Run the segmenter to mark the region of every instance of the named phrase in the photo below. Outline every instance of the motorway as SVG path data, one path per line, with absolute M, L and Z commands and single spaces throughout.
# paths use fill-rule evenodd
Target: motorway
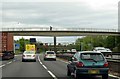
M 12 60 L 6 60 L 2 61 L 2 66 L 1 64 L 0 68 L 2 68 L 2 76 L 3 78 L 1 79 L 18 79 L 16 78 L 21 79 L 73 79 L 72 75 L 71 77 L 69 77 L 66 75 L 67 71 L 67 63 L 62 60 L 57 59 L 56 61 L 44 61 L 43 59 L 43 55 L 41 54 L 39 55 L 37 55 L 36 62 L 22 62 L 21 59 L 22 61 L 22 57 L 21 55 L 15 56 L 16 57 Z M 84 79 L 103 79 L 99 76 L 100 77 L 95 76 L 97 77 L 93 77 L 89 78 L 91 77 L 81 78 Z M 119 78 L 110 77 L 109 75 L 109 79 L 117 79 Z

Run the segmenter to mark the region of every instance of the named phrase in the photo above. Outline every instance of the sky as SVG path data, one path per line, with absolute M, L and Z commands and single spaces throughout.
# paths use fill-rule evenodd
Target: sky
M 113 29 L 118 29 L 118 4 L 119 0 L 2 0 L 1 4 L 0 17 L 2 17 L 0 24 L 1 24 L 2 28 L 9 28 L 28 27 L 47 27 L 51 26 L 57 28 L 61 27 L 64 28 L 94 28 Z M 59 37 L 58 39 L 59 41 L 65 39 L 67 42 L 72 41 L 70 42 L 75 41 L 76 38 L 79 38 L 77 37 Z M 48 40 L 53 39 L 49 37 L 50 38 L 43 37 Z M 21 38 L 19 37 L 15 37 L 15 39 Z M 27 38 L 29 38 L 28 36 Z M 39 38 L 38 36 L 37 38 Z M 66 39 L 67 38 L 69 39 Z

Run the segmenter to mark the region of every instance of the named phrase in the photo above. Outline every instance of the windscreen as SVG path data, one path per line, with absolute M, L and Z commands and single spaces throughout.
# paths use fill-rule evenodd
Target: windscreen
M 47 52 L 47 54 L 54 54 L 54 52 Z
M 101 53 L 82 53 L 81 55 L 81 59 L 84 60 L 88 60 L 92 59 L 98 61 L 103 61 L 104 59 Z
M 104 49 L 96 49 L 99 50 L 106 50 Z

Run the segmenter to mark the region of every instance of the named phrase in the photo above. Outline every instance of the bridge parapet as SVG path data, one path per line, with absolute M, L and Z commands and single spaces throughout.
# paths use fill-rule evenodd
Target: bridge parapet
M 25 28 L 2 28 L 2 31 L 84 31 L 97 32 L 118 32 L 118 29 L 109 29 L 95 28 L 54 28 L 50 29 L 49 27 L 33 27 L 35 28 L 31 27 L 27 27 Z

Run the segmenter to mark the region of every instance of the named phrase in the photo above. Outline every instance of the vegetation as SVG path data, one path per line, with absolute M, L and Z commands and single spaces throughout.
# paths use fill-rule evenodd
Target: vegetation
M 63 45 L 59 43 L 57 46 L 57 50 L 59 51 L 61 50 L 65 51 L 73 49 L 77 49 L 78 51 L 83 50 L 93 50 L 94 47 L 105 47 L 110 49 L 115 52 L 119 52 L 120 50 L 120 37 L 118 36 L 86 36 L 82 38 L 78 38 L 75 42 L 75 43 L 70 44 L 66 45 Z M 39 42 L 36 43 L 37 47 L 37 51 L 38 53 L 48 50 L 52 49 L 50 50 L 54 50 L 54 46 L 49 45 L 51 46 L 43 45 L 43 43 Z M 14 42 L 20 44 L 20 49 L 16 51 L 19 52 L 19 51 L 22 52 L 25 50 L 25 44 L 27 44 L 31 42 L 29 41 L 31 40 L 22 38 Z
M 20 53 L 21 52 L 25 51 L 25 46 L 26 44 L 30 44 L 30 40 L 28 39 L 21 38 L 21 39 L 15 41 L 15 43 L 20 44 L 20 49 L 16 50 L 16 54 Z M 37 51 L 35 52 L 40 53 L 44 51 L 45 51 L 45 47 L 42 45 L 44 44 L 40 42 L 36 42 L 37 50 Z
M 21 52 L 23 52 L 25 49 L 25 45 L 30 43 L 30 41 L 31 40 L 22 38 L 14 42 L 20 44 L 20 49 L 17 49 Z
M 120 37 L 116 36 L 85 36 L 87 37 L 79 38 L 77 39 L 75 43 L 76 49 L 79 50 L 93 50 L 94 47 L 105 47 L 111 49 L 111 50 L 116 52 L 120 51 Z

